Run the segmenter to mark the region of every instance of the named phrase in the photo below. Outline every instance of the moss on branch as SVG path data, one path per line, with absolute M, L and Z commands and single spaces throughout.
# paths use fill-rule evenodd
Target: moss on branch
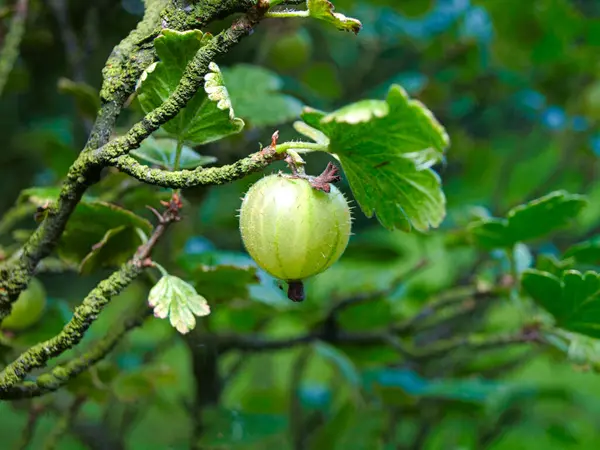
M 72 318 L 58 335 L 46 341 L 37 344 L 26 351 L 0 372 L 0 398 L 10 392 L 11 388 L 19 383 L 34 369 L 44 367 L 49 360 L 72 348 L 79 343 L 88 329 L 111 299 L 123 291 L 142 271 L 143 267 L 135 262 L 130 262 L 124 265 L 107 279 L 102 281 L 89 293 L 80 306 L 76 308 Z
M 179 211 L 181 204 L 178 197 L 175 195 L 159 218 L 159 222 L 149 239 L 142 245 L 128 262 L 106 279 L 100 282 L 86 297 L 82 303 L 75 310 L 73 316 L 58 335 L 46 341 L 37 344 L 23 353 L 13 362 L 4 368 L 0 373 L 0 399 L 10 394 L 32 370 L 44 367 L 49 360 L 72 348 L 82 340 L 86 332 L 112 298 L 122 292 L 133 280 L 139 276 L 147 265 L 152 251 L 169 226 L 173 223 L 180 220 Z M 59 366 L 52 373 L 50 378 L 38 380 L 37 384 L 42 383 L 39 388 L 50 388 L 59 381 L 69 377 L 69 372 Z M 85 361 L 75 362 L 74 370 L 80 368 Z M 23 389 L 32 389 L 31 385 L 25 383 Z
M 210 71 L 209 65 L 219 55 L 227 52 L 244 37 L 250 33 L 254 26 L 261 18 L 260 14 L 249 14 L 234 22 L 231 27 L 223 31 L 199 50 L 189 63 L 176 89 L 164 103 L 146 115 L 141 121 L 137 123 L 124 135 L 95 150 L 88 160 L 82 160 L 80 164 L 87 165 L 93 164 L 103 165 L 120 156 L 126 154 L 140 146 L 141 142 L 162 125 L 173 118 L 182 110 L 195 94 L 204 84 L 204 76 Z
M 90 368 L 109 354 L 128 332 L 141 325 L 146 318 L 150 316 L 151 310 L 144 305 L 143 310 L 133 315 L 120 324 L 101 340 L 95 344 L 82 355 L 58 366 L 48 372 L 37 377 L 35 381 L 25 381 L 12 386 L 0 392 L 0 400 L 11 400 L 37 397 L 56 390 L 62 387 L 86 370 Z
M 130 156 L 120 156 L 114 163 L 115 167 L 144 183 L 177 189 L 211 185 L 222 185 L 236 180 L 263 169 L 275 161 L 285 158 L 285 153 L 277 153 L 271 149 L 251 155 L 232 164 L 214 168 L 199 168 L 195 170 L 184 170 L 173 172 L 149 167 L 141 164 Z
M 136 82 L 142 72 L 155 57 L 151 37 L 167 18 L 175 14 L 174 4 L 179 3 L 168 0 L 147 0 L 145 16 L 136 29 L 114 49 L 103 72 L 104 80 L 101 96 L 103 104 L 84 150 L 71 167 L 64 183 L 57 203 L 49 208 L 45 219 L 24 246 L 17 261 L 13 264 L 0 270 L 0 321 L 10 313 L 12 303 L 26 287 L 38 263 L 52 252 L 64 230 L 69 217 L 87 188 L 99 179 L 100 170 L 113 159 L 138 147 L 144 139 L 177 114 L 201 87 L 210 62 L 219 54 L 226 52 L 243 37 L 249 33 L 254 25 L 259 22 L 268 6 L 262 3 L 252 7 L 248 14 L 234 22 L 232 26 L 215 37 L 211 44 L 204 47 L 190 63 L 178 87 L 165 103 L 151 112 L 122 137 L 108 142 L 117 118 L 126 99 L 133 91 Z M 243 1 L 205 1 L 196 2 L 198 6 L 203 4 L 217 16 L 241 10 L 254 2 Z M 214 18 L 204 15 L 194 25 L 198 27 Z M 186 26 L 192 23 L 176 22 L 174 26 Z

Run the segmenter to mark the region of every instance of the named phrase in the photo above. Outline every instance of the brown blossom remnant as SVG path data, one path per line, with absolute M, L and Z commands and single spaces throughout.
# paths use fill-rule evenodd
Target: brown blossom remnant
M 329 162 L 326 168 L 320 176 L 310 178 L 310 182 L 313 188 L 320 190 L 324 192 L 329 193 L 331 189 L 329 184 L 339 182 L 341 178 L 338 173 L 338 167 Z

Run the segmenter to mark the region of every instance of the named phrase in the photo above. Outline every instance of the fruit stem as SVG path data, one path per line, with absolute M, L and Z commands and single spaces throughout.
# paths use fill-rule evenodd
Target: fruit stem
M 328 145 L 319 143 L 306 142 L 298 141 L 291 141 L 278 144 L 275 148 L 277 153 L 289 152 L 290 149 L 295 149 L 299 151 L 328 151 Z
M 302 178 L 306 177 L 304 168 L 305 162 L 301 156 L 296 152 L 292 150 L 287 150 L 287 156 L 285 160 L 288 164 L 294 176 Z
M 302 281 L 298 280 L 292 280 L 288 282 L 288 290 L 287 294 L 289 299 L 295 302 L 302 302 L 305 298 L 304 286 Z

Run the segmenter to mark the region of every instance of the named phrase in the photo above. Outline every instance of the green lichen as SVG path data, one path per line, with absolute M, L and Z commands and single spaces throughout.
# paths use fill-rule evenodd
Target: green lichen
M 81 341 L 85 333 L 111 299 L 125 289 L 143 270 L 140 265 L 134 262 L 130 262 L 122 267 L 105 280 L 101 281 L 75 310 L 72 318 L 58 335 L 46 341 L 37 344 L 26 351 L 0 372 L 0 398 L 8 393 L 11 388 L 23 380 L 28 373 L 34 369 L 44 367 L 49 360 L 72 348 Z
M 232 164 L 216 168 L 199 168 L 195 170 L 184 170 L 172 172 L 149 167 L 141 164 L 132 157 L 124 156 L 118 158 L 114 164 L 120 170 L 145 183 L 169 188 L 178 189 L 200 186 L 226 184 L 244 177 L 251 173 L 259 171 L 275 161 L 282 159 L 287 155 L 270 150 L 253 154 Z
M 118 343 L 127 332 L 142 324 L 145 318 L 149 316 L 149 309 L 144 305 L 143 310 L 136 312 L 109 332 L 106 336 L 92 346 L 83 354 L 37 377 L 35 381 L 22 382 L 0 391 L 0 400 L 10 400 L 37 397 L 55 391 L 63 386 L 104 358 Z
M 26 287 L 39 262 L 54 250 L 72 212 L 89 186 L 97 182 L 103 167 L 114 164 L 137 175 L 141 166 L 127 155 L 155 130 L 177 115 L 202 85 L 210 64 L 218 55 L 226 52 L 251 30 L 260 20 L 268 7 L 267 3 L 255 0 L 196 0 L 188 10 L 175 0 L 146 0 L 146 12 L 142 21 L 113 51 L 103 71 L 104 81 L 101 93 L 102 105 L 86 146 L 68 172 L 57 202 L 48 208 L 44 220 L 21 250 L 15 262 L 0 268 L 0 321 L 10 313 L 11 305 Z M 88 329 L 112 298 L 128 286 L 143 270 L 134 258 L 90 292 L 81 305 L 76 308 L 72 318 L 57 336 L 30 348 L 0 372 L 0 399 L 17 398 L 38 395 L 56 389 L 101 358 L 114 346 L 122 334 L 110 337 L 81 357 L 54 369 L 34 382 L 22 381 L 32 370 L 45 367 L 49 360 L 72 348 L 80 342 Z M 151 112 L 122 137 L 109 142 L 117 118 L 126 100 L 133 91 L 140 74 L 155 58 L 152 40 L 165 25 L 180 30 L 201 27 L 212 21 L 236 12 L 249 12 L 228 29 L 220 33 L 192 59 L 175 93 L 162 105 Z M 148 182 L 163 183 L 182 187 L 203 184 L 224 184 L 261 169 L 283 156 L 272 152 L 263 152 L 228 166 L 200 171 L 182 171 L 168 176 L 161 172 L 149 172 Z

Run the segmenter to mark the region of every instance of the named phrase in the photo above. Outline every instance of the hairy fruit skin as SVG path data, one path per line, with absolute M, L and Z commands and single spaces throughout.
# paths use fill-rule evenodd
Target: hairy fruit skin
M 260 267 L 274 277 L 290 282 L 300 281 L 324 271 L 336 262 L 344 252 L 348 243 L 351 231 L 351 216 L 348 204 L 342 193 L 332 184 L 329 194 L 313 188 L 308 180 L 285 175 L 270 175 L 255 183 L 245 195 L 240 212 L 240 228 L 243 241 L 247 251 Z
M 2 322 L 2 328 L 7 330 L 18 331 L 28 328 L 38 322 L 42 316 L 46 305 L 46 293 L 43 284 L 35 278 L 32 278 L 27 289 L 21 292 L 15 303 L 13 303 L 11 313 Z

